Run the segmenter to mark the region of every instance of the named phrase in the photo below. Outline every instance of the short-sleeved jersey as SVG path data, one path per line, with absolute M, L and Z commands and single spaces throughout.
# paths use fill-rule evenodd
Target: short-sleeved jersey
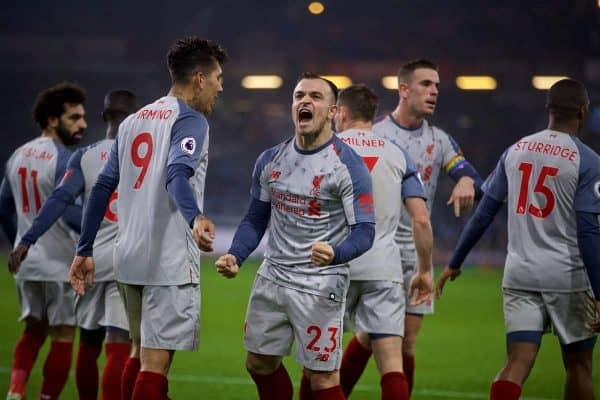
M 39 137 L 25 144 L 16 150 L 7 162 L 6 177 L 10 185 L 14 198 L 17 215 L 17 234 L 15 242 L 15 246 L 20 242 L 20 238 L 30 227 L 45 201 L 53 191 L 63 175 L 71 152 L 61 143 L 48 137 Z M 21 265 L 16 277 L 18 279 L 40 281 L 68 281 L 68 270 L 75 253 L 75 242 L 76 236 L 60 218 L 29 250 L 27 257 Z
M 364 254 L 350 262 L 350 280 L 381 280 L 402 282 L 402 269 L 397 261 L 400 260 L 400 249 L 394 239 L 400 222 L 403 200 L 409 197 L 418 197 L 425 198 L 425 192 L 414 164 L 404 151 L 391 142 L 376 135 L 370 131 L 351 129 L 338 134 L 339 138 L 353 149 L 363 160 L 372 177 L 372 181 L 376 227 L 374 243 L 372 248 Z
M 258 159 L 254 170 L 251 194 L 253 198 L 271 204 L 269 235 L 265 253 L 265 259 L 258 273 L 266 278 L 285 286 L 315 294 L 343 298 L 346 288 L 345 280 L 338 279 L 339 275 L 348 276 L 348 265 L 332 265 L 321 267 L 313 265 L 310 260 L 312 242 L 324 241 L 335 247 L 349 234 L 349 226 L 364 222 L 374 223 L 371 179 L 362 159 L 336 136 L 319 148 L 311 151 L 305 151 L 298 148 L 293 138 L 264 152 Z
M 427 198 L 427 208 L 431 213 L 439 176 L 442 169 L 447 173 L 461 167 L 465 160 L 457 143 L 447 133 L 424 120 L 420 127 L 412 130 L 402 127 L 390 114 L 373 126 L 373 131 L 378 135 L 393 142 L 405 151 L 415 163 L 420 174 L 425 190 Z M 396 238 L 402 249 L 414 249 L 410 216 L 404 209 L 402 215 L 402 221 Z
M 506 150 L 494 171 L 482 186 L 485 193 L 500 202 L 507 199 L 508 213 L 508 249 L 503 284 L 504 288 L 540 291 L 574 291 L 585 290 L 590 287 L 578 246 L 576 220 L 576 211 L 582 211 L 600 214 L 600 157 L 578 139 L 567 134 L 549 130 L 545 130 L 523 138 Z
M 114 139 L 105 139 L 75 151 L 69 160 L 65 174 L 61 182 L 61 186 L 67 186 L 70 193 L 83 194 L 83 202 L 86 203 L 98 175 L 107 161 Z M 111 196 L 110 201 L 96 237 L 93 251 L 95 263 L 95 271 L 94 280 L 99 282 L 114 280 L 114 270 L 113 257 L 114 243 L 117 233 L 117 216 L 116 203 L 117 196 L 116 192 Z
M 202 211 L 205 179 L 208 160 L 208 124 L 204 115 L 192 109 L 182 101 L 172 96 L 166 96 L 144 107 L 123 121 L 120 126 L 117 140 L 111 151 L 118 151 L 118 166 L 112 165 L 110 161 L 105 166 L 105 170 L 117 170 L 119 175 L 118 191 L 118 232 L 114 256 L 116 279 L 122 283 L 148 285 L 177 285 L 199 282 L 199 267 L 200 251 L 192 236 L 192 230 L 166 189 L 168 166 L 180 163 L 191 168 L 193 174 L 189 179 L 198 207 Z

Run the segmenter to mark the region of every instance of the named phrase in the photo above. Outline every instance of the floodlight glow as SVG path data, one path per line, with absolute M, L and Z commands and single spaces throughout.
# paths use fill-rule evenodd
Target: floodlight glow
M 533 87 L 539 90 L 546 90 L 550 88 L 553 84 L 560 80 L 567 78 L 568 77 L 562 76 L 543 76 L 539 75 L 541 76 L 533 76 L 532 81 L 532 83 Z
M 381 83 L 384 88 L 392 90 L 397 90 L 398 88 L 398 77 L 396 76 L 385 76 L 381 79 Z
M 324 78 L 329 80 L 335 84 L 339 89 L 342 89 L 352 85 L 352 81 L 348 76 L 338 75 L 322 75 L 322 78 Z
M 497 85 L 496 79 L 490 76 L 458 76 L 456 79 L 456 84 L 459 89 L 466 90 L 492 90 L 496 89 Z
M 308 5 L 308 9 L 311 14 L 318 15 L 322 13 L 325 9 L 324 5 L 320 2 L 312 2 Z
M 249 89 L 276 89 L 282 86 L 283 81 L 281 77 L 276 75 L 248 75 L 243 78 L 241 82 L 242 87 Z

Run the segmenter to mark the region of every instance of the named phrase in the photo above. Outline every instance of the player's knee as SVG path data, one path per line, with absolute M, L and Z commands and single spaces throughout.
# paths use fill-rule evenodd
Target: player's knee
M 106 339 L 107 343 L 131 343 L 130 337 L 128 331 L 117 327 L 110 326 L 106 328 Z
M 279 357 L 265 356 L 252 353 L 248 353 L 246 360 L 246 368 L 248 372 L 252 374 L 265 375 L 270 375 L 276 371 L 281 361 Z
M 25 332 L 33 336 L 39 337 L 43 337 L 45 338 L 48 334 L 48 325 L 46 320 L 41 320 L 31 317 L 27 317 L 24 322 L 25 322 Z
M 141 370 L 146 371 L 157 373 L 164 375 L 166 375 L 168 372 L 173 354 L 173 351 L 169 350 L 161 349 L 156 349 L 142 348 L 140 356 Z
M 414 349 L 417 339 L 417 334 L 415 333 L 410 333 L 406 332 L 404 337 L 402 341 L 402 354 L 406 356 L 414 356 Z
M 357 340 L 362 347 L 367 350 L 371 350 L 371 339 L 368 333 L 364 332 L 357 332 L 355 336 Z
M 327 389 L 339 385 L 340 383 L 339 371 L 311 371 L 310 376 L 310 380 L 313 391 Z
M 75 334 L 75 326 L 59 325 L 57 326 L 49 327 L 49 335 L 53 341 L 64 342 L 72 342 L 74 338 Z
M 80 327 L 80 341 L 91 347 L 101 347 L 104 339 L 105 332 L 105 328 L 100 328 L 91 330 L 85 329 Z

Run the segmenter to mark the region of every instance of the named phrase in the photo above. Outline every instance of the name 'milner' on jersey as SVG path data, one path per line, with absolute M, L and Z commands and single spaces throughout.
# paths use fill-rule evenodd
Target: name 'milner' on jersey
M 195 171 L 189 179 L 199 210 L 203 208 L 204 187 L 208 158 L 208 123 L 202 114 L 192 109 L 181 100 L 167 95 L 144 107 L 124 120 L 119 129 L 119 133 L 109 159 L 102 173 L 118 178 L 118 231 L 114 254 L 116 280 L 129 284 L 152 285 L 177 285 L 199 282 L 199 267 L 200 251 L 192 236 L 190 227 L 166 189 L 167 170 L 170 165 L 183 164 Z
M 576 211 L 600 214 L 600 159 L 596 153 L 574 136 L 549 130 L 545 130 L 523 138 L 506 150 L 495 169 L 483 186 L 484 193 L 500 203 L 508 198 L 508 251 L 502 287 L 523 290 L 568 292 L 584 290 L 590 287 L 578 245 L 576 219 Z
M 339 138 L 353 149 L 362 158 L 372 177 L 372 182 L 376 225 L 375 237 L 372 248 L 364 254 L 350 262 L 350 279 L 355 280 L 382 280 L 398 282 L 402 282 L 402 270 L 395 261 L 399 259 L 400 250 L 395 238 L 401 218 L 403 202 L 406 198 L 415 197 L 426 199 L 424 188 L 415 165 L 402 149 L 390 141 L 376 135 L 371 131 L 351 129 L 338 134 Z
M 436 192 L 439 175 L 442 169 L 451 176 L 465 165 L 466 161 L 458 144 L 447 133 L 424 120 L 419 128 L 409 129 L 401 126 L 391 115 L 387 115 L 385 118 L 374 124 L 373 131 L 378 135 L 394 143 L 404 150 L 415 163 L 420 174 L 424 186 L 427 199 L 426 203 L 429 213 L 431 211 Z M 396 239 L 403 248 L 408 249 L 414 248 L 411 219 L 407 212 L 403 210 L 401 223 L 399 227 Z
M 20 243 L 20 239 L 30 227 L 41 208 L 43 204 L 53 191 L 63 175 L 71 152 L 61 143 L 49 137 L 39 137 L 25 144 L 15 151 L 7 163 L 6 174 L 15 203 L 17 216 L 17 231 L 15 246 Z M 75 234 L 62 219 L 59 219 L 38 242 L 29 249 L 27 257 L 23 262 L 16 276 L 17 279 L 40 281 L 68 281 L 68 267 L 73 257 L 75 250 Z
M 293 138 L 264 152 L 258 159 L 254 170 L 251 191 L 252 198 L 271 204 L 270 226 L 264 261 L 257 273 L 284 286 L 342 301 L 347 289 L 346 278 L 339 280 L 340 276 L 348 276 L 348 266 L 344 264 L 319 267 L 311 263 L 311 245 L 317 241 L 324 241 L 334 246 L 343 241 L 349 233 L 349 226 L 364 222 L 374 223 L 373 202 L 370 176 L 362 160 L 350 147 L 334 136 L 330 141 L 315 150 L 307 151 L 298 148 Z

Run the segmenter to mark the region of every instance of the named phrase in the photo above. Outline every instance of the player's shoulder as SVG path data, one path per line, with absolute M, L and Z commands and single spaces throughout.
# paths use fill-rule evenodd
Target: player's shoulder
M 338 135 L 334 135 L 332 139 L 331 146 L 339 161 L 344 166 L 349 169 L 353 169 L 357 167 L 364 167 L 364 163 L 361 157 L 352 147 L 352 146 L 344 142 Z
M 177 119 L 183 119 L 181 118 L 192 119 L 204 124 L 208 125 L 208 120 L 204 114 L 192 108 L 184 101 L 176 97 L 175 101 L 177 108 L 178 113 L 177 115 Z
M 377 134 L 379 134 L 390 129 L 394 129 L 395 125 L 390 114 L 386 113 L 376 117 L 373 122 L 372 130 Z
M 280 155 L 288 146 L 292 146 L 294 138 L 292 137 L 280 143 L 265 150 L 261 153 L 257 159 L 257 164 L 265 165 L 272 161 Z

